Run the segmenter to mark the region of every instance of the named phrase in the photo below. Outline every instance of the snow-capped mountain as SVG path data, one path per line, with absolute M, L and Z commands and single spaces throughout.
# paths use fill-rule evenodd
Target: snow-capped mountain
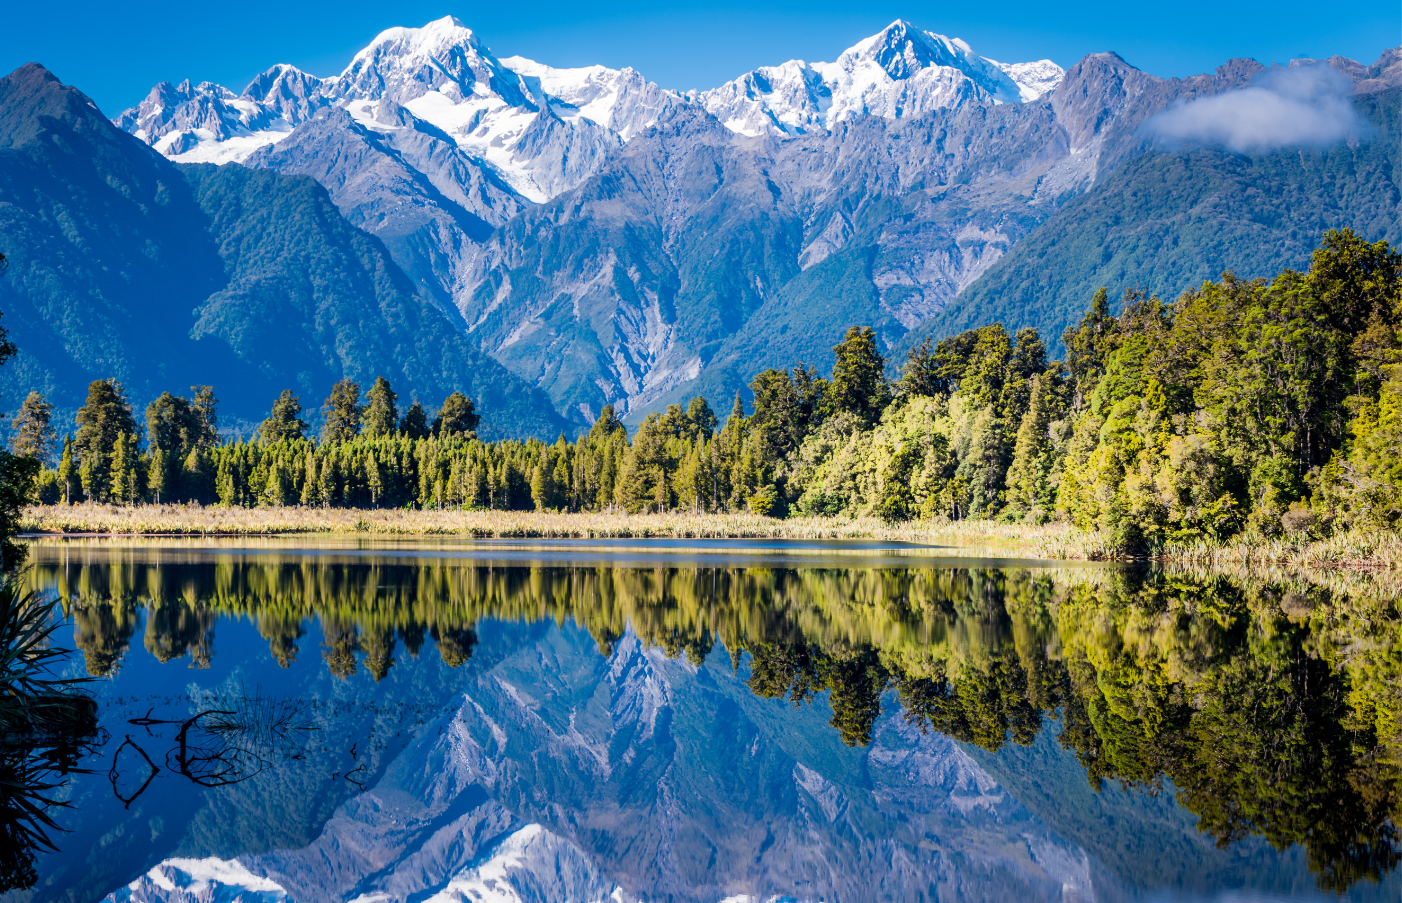
M 194 86 L 187 80 L 175 87 L 168 83 L 159 83 L 137 107 L 129 109 L 113 120 L 116 125 L 168 156 L 187 162 L 240 162 L 257 149 L 280 140 L 330 102 L 323 94 L 326 81 L 282 63 L 261 74 L 238 97 L 226 88 L 206 81 Z
M 369 128 L 381 130 L 375 113 L 384 100 L 445 133 L 461 150 L 482 160 L 523 199 L 540 203 L 582 182 L 608 153 L 656 120 L 658 113 L 679 100 L 629 69 L 612 70 L 602 67 L 556 70 L 517 56 L 508 63 L 497 59 L 473 31 L 450 16 L 417 28 L 391 28 L 381 33 L 336 77 L 322 80 L 282 64 L 261 75 L 239 97 L 220 85 L 159 84 L 138 107 L 123 113 L 113 122 L 180 162 L 244 162 L 261 148 L 274 145 L 325 107 L 341 107 Z
M 1035 100 L 1056 87 L 1065 73 L 1051 60 L 1006 65 L 976 55 L 966 42 L 922 30 L 900 19 L 883 31 L 852 46 L 831 63 L 809 63 L 799 60 L 754 70 L 718 88 L 687 95 L 735 131 L 749 135 L 769 133 L 784 135 L 832 128 L 835 123 L 859 115 L 874 115 L 893 120 L 971 103 L 997 104 Z
M 450 16 L 417 28 L 392 27 L 378 35 L 337 78 L 321 79 L 281 63 L 259 76 L 239 95 L 215 83 L 158 84 L 138 107 L 121 113 L 114 123 L 181 162 L 244 162 L 259 149 L 277 143 L 324 107 L 339 106 L 372 129 L 378 102 L 385 98 L 446 133 L 465 152 L 481 159 L 524 199 L 538 203 L 576 186 L 598 169 L 603 158 L 678 105 L 700 105 L 742 135 L 809 133 L 863 113 L 896 119 L 969 103 L 1005 103 L 1035 99 L 1055 87 L 1065 73 L 1051 61 L 1003 65 L 976 55 L 964 42 L 921 30 L 901 20 L 842 53 L 834 63 L 792 62 L 756 70 L 715 89 L 683 95 L 662 89 L 631 68 L 616 70 L 601 66 L 559 70 L 520 56 L 499 60 L 472 30 Z

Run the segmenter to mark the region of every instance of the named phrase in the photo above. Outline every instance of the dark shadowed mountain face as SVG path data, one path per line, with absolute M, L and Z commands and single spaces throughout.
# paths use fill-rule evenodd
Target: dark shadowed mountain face
M 29 65 L 0 81 L 0 249 L 11 263 L 0 282 L 0 309 L 21 353 L 0 383 L 5 406 L 12 409 L 31 388 L 43 391 L 65 415 L 81 404 L 89 380 L 110 377 L 121 380 L 139 406 L 165 389 L 181 393 L 193 384 L 212 383 L 222 402 L 226 424 L 245 425 L 263 416 L 279 390 L 291 387 L 314 410 L 335 380 L 348 376 L 365 383 L 385 374 L 403 398 L 435 403 L 456 389 L 478 398 L 487 433 L 553 435 L 565 425 L 543 396 L 461 342 L 452 323 L 436 305 L 422 298 L 379 241 L 348 223 L 316 181 L 264 171 L 175 165 L 112 126 L 80 92 L 61 84 L 41 66 Z

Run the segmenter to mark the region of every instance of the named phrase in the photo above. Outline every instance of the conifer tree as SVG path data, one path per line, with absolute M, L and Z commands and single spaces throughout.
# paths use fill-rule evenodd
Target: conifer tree
M 10 442 L 12 451 L 17 455 L 33 458 L 47 465 L 51 459 L 56 442 L 56 434 L 51 424 L 53 407 L 42 394 L 36 391 L 31 391 L 12 422 L 13 432 Z
M 64 504 L 71 504 L 77 473 L 74 456 L 74 447 L 72 435 L 68 433 L 65 437 L 58 469 L 58 476 Z
M 938 359 L 934 353 L 931 339 L 927 338 L 908 352 L 906 363 L 902 366 L 899 390 L 903 395 L 910 396 L 944 397 L 948 395 L 951 388 L 948 381 L 941 373 Z
M 398 428 L 397 396 L 384 376 L 378 376 L 366 396 L 366 403 L 363 413 L 364 434 L 371 438 L 378 438 L 392 436 Z
M 360 403 L 360 389 L 359 384 L 347 378 L 337 382 L 323 407 L 327 417 L 321 433 L 322 442 L 348 442 L 360 434 L 363 410 Z
M 164 449 L 158 447 L 151 451 L 148 467 L 148 474 L 147 487 L 154 502 L 160 504 L 167 493 L 171 475 L 170 470 L 169 457 Z
M 836 357 L 831 383 L 831 397 L 835 410 L 852 413 L 864 424 L 871 425 L 877 422 L 889 399 L 889 388 L 884 369 L 884 359 L 879 351 L 874 331 L 869 327 L 850 327 L 842 341 L 832 349 Z
M 110 495 L 114 500 L 131 504 L 138 501 L 141 493 L 137 473 L 137 459 L 136 440 L 134 432 L 118 434 L 111 456 L 110 471 Z
M 436 436 L 445 437 L 475 433 L 480 421 L 480 416 L 476 414 L 473 402 L 459 392 L 453 392 L 446 399 L 433 424 L 433 432 Z
M 1007 473 L 1007 514 L 1020 519 L 1025 518 L 1040 523 L 1049 519 L 1054 505 L 1054 490 L 1051 484 L 1052 456 L 1053 451 L 1048 430 L 1053 416 L 1053 396 L 1049 383 L 1052 377 L 1048 374 L 1040 374 L 1033 379 L 1029 406 L 1022 419 L 1016 438 L 1012 462 Z
M 689 423 L 689 437 L 694 440 L 698 437 L 708 440 L 712 437 L 718 424 L 718 419 L 703 396 L 695 396 L 690 400 L 686 412 L 686 416 Z
M 119 436 L 130 437 L 133 447 L 136 429 L 131 407 L 120 384 L 114 381 L 104 379 L 90 382 L 86 404 L 78 410 L 76 418 L 79 427 L 75 444 L 81 465 L 80 474 L 84 492 L 88 498 L 101 501 L 109 498 L 112 488 L 112 459 Z
M 415 400 L 407 410 L 399 426 L 399 432 L 412 441 L 427 438 L 430 434 L 429 424 L 425 410 L 419 401 Z
M 193 445 L 207 450 L 218 445 L 220 440 L 217 428 L 217 401 L 211 385 L 190 386 L 194 396 L 189 403 L 193 415 L 194 429 L 190 438 Z
M 302 410 L 298 396 L 294 396 L 290 390 L 283 390 L 274 404 L 269 417 L 263 421 L 259 428 L 259 438 L 265 445 L 287 439 L 302 439 L 309 424 L 299 418 Z

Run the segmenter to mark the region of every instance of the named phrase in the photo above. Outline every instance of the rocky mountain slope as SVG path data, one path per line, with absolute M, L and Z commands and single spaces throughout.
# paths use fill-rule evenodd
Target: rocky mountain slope
M 1078 322 L 1096 288 L 1107 285 L 1116 296 L 1126 288 L 1142 288 L 1172 301 L 1179 293 L 1230 270 L 1245 279 L 1271 277 L 1285 267 L 1304 269 L 1324 230 L 1350 227 L 1369 240 L 1402 241 L 1402 69 L 1395 51 L 1375 67 L 1357 69 L 1354 105 L 1365 125 L 1361 138 L 1319 148 L 1288 147 L 1268 153 L 1243 154 L 1209 146 L 1170 152 L 1158 150 L 1135 157 L 1049 218 L 963 292 L 957 301 L 930 318 L 904 340 L 903 347 L 927 335 L 938 337 L 999 320 L 1009 327 L 1036 326 L 1056 350 L 1063 330 Z
M 192 384 L 211 383 L 219 394 L 225 426 L 245 428 L 263 417 L 280 389 L 291 388 L 313 414 L 336 380 L 349 375 L 366 385 L 378 375 L 387 376 L 403 396 L 434 404 L 457 389 L 480 398 L 489 430 L 550 436 L 566 425 L 546 399 L 461 340 L 450 318 L 418 293 L 378 240 L 349 224 L 313 179 L 239 167 L 176 165 L 109 123 L 79 91 L 61 84 L 41 66 L 31 64 L 0 80 L 0 248 L 11 263 L 0 279 L 0 310 L 21 353 L 0 375 L 0 394 L 11 411 L 30 389 L 45 392 L 58 408 L 64 425 L 94 378 L 117 378 L 140 407 L 163 390 L 185 393 Z
M 825 63 L 791 62 L 755 70 L 715 89 L 677 94 L 663 90 L 630 69 L 556 69 L 519 57 L 498 60 L 474 32 L 452 18 L 382 33 L 339 75 L 324 80 L 276 66 L 238 95 L 217 86 L 158 86 L 141 106 L 118 117 L 120 126 L 178 160 L 227 160 L 317 179 L 348 220 L 379 238 L 420 291 L 456 322 L 460 343 L 486 354 L 547 395 L 556 412 L 588 421 L 607 402 L 635 417 L 693 393 L 727 398 L 761 369 L 806 360 L 824 369 L 833 343 L 850 324 L 872 324 L 895 356 L 917 338 L 998 319 L 1042 328 L 1053 341 L 1094 282 L 1144 279 L 1168 295 L 1244 259 L 1283 260 L 1315 241 L 1319 229 L 1359 222 L 1375 237 L 1396 235 L 1402 215 L 1387 203 L 1360 219 L 1344 212 L 1350 197 L 1390 197 L 1392 178 L 1373 166 L 1355 186 L 1307 161 L 1284 177 L 1319 215 L 1277 217 L 1265 164 L 1220 177 L 1191 162 L 1213 145 L 1159 128 L 1165 117 L 1190 118 L 1196 102 L 1259 90 L 1273 74 L 1251 60 L 1236 60 L 1192 79 L 1163 79 L 1140 71 L 1113 53 L 1092 54 L 1064 72 L 1050 61 L 1004 64 L 977 55 L 967 44 L 898 21 Z M 1338 57 L 1325 62 L 1377 128 L 1347 145 L 1350 153 L 1390 155 L 1396 108 L 1368 105 L 1397 82 L 1395 54 L 1370 67 Z M 1197 208 L 1227 210 L 1253 224 L 1250 243 L 1213 240 L 1211 228 L 1185 239 L 1150 223 L 1179 223 L 1169 208 L 1191 195 Z M 1164 193 L 1134 187 L 1146 153 L 1192 184 Z M 1222 160 L 1288 158 L 1297 143 L 1229 152 Z M 1135 253 L 1106 245 L 1149 233 Z M 1039 236 L 1022 254 L 999 262 L 1031 235 Z M 1101 266 L 1130 254 L 1143 264 Z

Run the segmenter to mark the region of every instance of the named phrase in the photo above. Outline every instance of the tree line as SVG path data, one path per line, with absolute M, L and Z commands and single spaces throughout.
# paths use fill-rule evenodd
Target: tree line
M 479 442 L 472 402 L 455 392 L 432 419 L 417 402 L 400 417 L 390 383 L 379 378 L 361 403 L 358 384 L 343 379 L 330 395 L 319 443 L 308 437 L 298 398 L 285 391 L 252 441 L 219 442 L 212 390 L 198 386 L 189 400 L 165 394 L 146 409 L 146 446 L 141 449 L 130 405 L 112 381 L 95 381 L 57 466 L 40 476 L 39 496 L 44 502 L 186 500 L 229 505 L 433 506 L 576 511 L 749 511 L 778 517 L 792 514 L 1068 522 L 1104 532 L 1126 550 L 1238 533 L 1327 532 L 1345 527 L 1395 528 L 1402 515 L 1402 256 L 1384 242 L 1369 243 L 1348 231 L 1331 231 L 1306 270 L 1250 281 L 1227 274 L 1168 303 L 1139 291 L 1127 291 L 1116 314 L 1102 288 L 1078 325 L 1064 333 L 1065 361 L 1052 360 L 1037 330 L 986 326 L 912 349 L 893 379 L 871 328 L 852 327 L 836 347 L 829 379 L 807 364 L 761 372 L 752 381 L 749 413 L 738 393 L 723 424 L 704 397 L 647 416 L 630 437 L 610 405 L 577 440 Z M 31 394 L 15 423 L 15 453 L 42 458 L 53 453 L 54 438 L 43 397 Z

